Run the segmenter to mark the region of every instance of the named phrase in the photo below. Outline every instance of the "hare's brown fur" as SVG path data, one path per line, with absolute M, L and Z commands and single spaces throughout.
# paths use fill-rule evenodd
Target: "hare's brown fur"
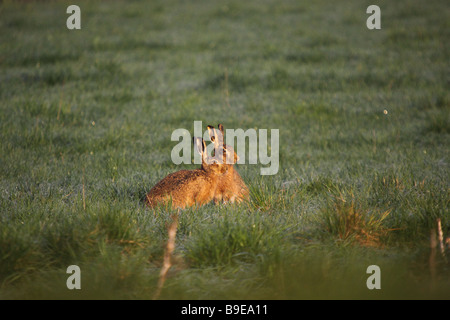
M 216 203 L 222 201 L 226 203 L 229 202 L 241 202 L 244 200 L 248 200 L 249 196 L 249 192 L 248 188 L 237 171 L 231 163 L 228 169 L 225 174 L 220 177 L 218 183 L 214 196 L 214 200 Z
M 223 175 L 228 168 L 222 164 L 209 157 L 206 153 L 206 146 L 202 138 L 202 150 L 198 152 L 202 154 L 202 164 L 201 168 L 192 170 L 181 170 L 170 174 L 160 181 L 150 190 L 146 196 L 146 204 L 151 207 L 161 204 L 167 204 L 171 202 L 173 208 L 186 208 L 194 205 L 201 206 L 213 200 L 217 187 L 219 176 Z
M 206 154 L 206 146 L 203 139 L 197 140 L 202 142 L 202 150 L 197 150 L 202 156 L 202 164 L 201 168 L 193 170 L 182 170 L 168 175 L 151 189 L 146 196 L 146 203 L 151 207 L 161 204 L 165 204 L 172 203 L 172 207 L 181 208 L 185 208 L 195 205 L 200 206 L 206 204 L 212 200 L 216 203 L 222 202 L 239 202 L 249 199 L 249 190 L 234 166 L 238 158 L 232 147 L 223 143 L 223 125 L 219 124 L 220 135 L 213 126 L 208 126 L 210 137 L 214 144 L 214 159 L 210 157 Z
M 209 174 L 206 170 L 202 169 L 188 170 L 183 170 L 170 174 L 154 186 L 149 192 L 146 197 L 147 204 L 152 207 L 161 203 L 168 203 L 172 201 L 172 207 L 183 208 L 195 205 L 203 205 L 213 200 L 218 180 L 216 174 Z
M 241 202 L 249 199 L 249 192 L 248 188 L 234 166 L 234 165 L 239 159 L 232 147 L 224 143 L 224 129 L 222 124 L 219 124 L 218 127 L 220 131 L 220 135 L 213 126 L 208 126 L 208 130 L 210 135 L 211 141 L 213 141 L 215 145 L 215 152 L 220 149 L 223 157 L 222 161 L 226 167 L 226 172 L 222 175 L 219 178 L 216 190 L 214 197 L 214 201 L 217 203 L 222 201 L 226 203 L 229 202 Z

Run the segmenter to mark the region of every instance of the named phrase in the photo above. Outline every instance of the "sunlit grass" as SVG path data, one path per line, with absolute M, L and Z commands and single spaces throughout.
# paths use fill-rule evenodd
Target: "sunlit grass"
M 340 241 L 350 243 L 354 242 L 360 245 L 367 246 L 380 246 L 382 243 L 382 238 L 387 237 L 390 230 L 386 226 L 384 221 L 390 213 L 389 211 L 379 212 L 375 209 L 369 210 L 360 206 L 354 198 L 350 199 L 345 199 L 341 194 L 339 197 L 335 197 L 323 212 L 322 215 L 324 229 L 332 236 Z

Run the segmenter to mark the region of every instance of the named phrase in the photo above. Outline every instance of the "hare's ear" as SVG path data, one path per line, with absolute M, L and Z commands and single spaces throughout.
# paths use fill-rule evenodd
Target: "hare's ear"
M 216 148 L 220 147 L 219 146 L 220 137 L 218 137 L 216 129 L 212 126 L 208 125 L 207 127 L 210 138 L 210 140 L 214 143 L 214 147 Z
M 225 141 L 224 137 L 225 131 L 224 133 L 224 128 L 222 124 L 218 124 L 218 128 L 220 132 L 219 135 L 219 141 L 220 139 L 219 144 L 220 142 L 223 146 L 224 143 L 224 139 Z
M 207 129 L 211 140 L 213 143 L 215 139 L 214 130 L 215 130 L 213 126 L 209 125 L 208 124 Z
M 194 146 L 194 150 L 198 152 L 201 155 L 203 155 L 204 146 L 204 142 L 202 138 L 196 137 L 194 137 L 193 140 Z
M 201 155 L 202 159 L 203 162 L 207 162 L 208 158 L 207 151 L 207 147 L 205 142 L 202 138 L 196 137 L 194 137 L 194 149 Z
M 205 141 L 202 139 L 201 138 L 202 142 L 202 150 L 203 156 L 207 157 L 207 147 Z

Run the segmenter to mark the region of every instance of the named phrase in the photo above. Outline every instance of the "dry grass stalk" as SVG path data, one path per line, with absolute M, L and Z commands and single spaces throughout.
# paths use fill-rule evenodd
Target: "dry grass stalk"
M 431 252 L 430 250 L 429 264 L 431 279 L 431 290 L 435 289 L 438 278 L 437 275 L 438 271 L 437 268 L 438 264 L 436 261 L 437 250 L 438 244 L 443 260 L 447 263 L 445 248 L 444 237 L 442 229 L 441 219 L 439 217 L 436 221 L 437 223 L 437 227 L 430 230 L 430 246 Z M 445 242 L 448 242 L 450 238 L 447 238 Z
M 361 245 L 366 246 L 376 247 L 381 245 L 380 239 L 385 236 L 394 229 L 389 229 L 384 226 L 383 223 L 390 213 L 390 210 L 377 214 L 372 214 L 357 205 L 353 198 L 349 203 L 342 196 L 335 199 L 334 206 L 327 218 L 328 224 L 327 228 L 330 232 L 336 234 L 340 240 L 354 240 Z
M 441 219 L 438 218 L 437 221 L 438 236 L 440 247 L 441 253 L 444 258 L 445 258 L 445 255 L 444 238 L 441 223 Z
M 159 279 L 156 291 L 153 298 L 155 301 L 159 297 L 165 282 L 167 274 L 172 265 L 172 255 L 175 248 L 175 242 L 177 230 L 178 222 L 178 214 L 172 216 L 172 222 L 168 228 L 168 239 L 165 252 L 164 257 L 163 265 L 160 272 Z

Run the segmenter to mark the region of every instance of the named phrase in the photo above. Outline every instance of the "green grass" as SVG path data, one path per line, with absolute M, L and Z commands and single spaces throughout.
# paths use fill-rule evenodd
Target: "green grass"
M 449 250 L 445 259 L 438 250 L 431 266 L 430 232 L 440 218 L 445 237 L 450 237 L 449 192 L 449 121 L 450 99 L 448 87 L 450 13 L 446 1 L 380 1 L 382 30 L 371 31 L 366 28 L 366 9 L 372 2 L 351 0 L 336 4 L 321 0 L 306 4 L 295 1 L 223 1 L 186 2 L 172 1 L 80 1 L 82 30 L 70 31 L 66 27 L 68 1 L 0 3 L 0 299 L 99 299 L 151 299 L 157 287 L 172 211 L 163 209 L 148 210 L 141 201 L 153 185 L 169 173 L 195 165 L 174 165 L 170 160 L 172 130 L 183 127 L 193 133 L 194 120 L 201 120 L 203 125 L 223 123 L 226 128 L 280 129 L 280 170 L 276 176 L 259 176 L 259 165 L 238 165 L 238 169 L 251 191 L 251 202 L 238 205 L 209 205 L 180 212 L 174 260 L 160 297 L 164 299 L 298 299 L 322 298 L 357 299 L 449 298 Z M 68 290 L 66 268 L 73 263 L 81 267 L 82 290 Z M 368 290 L 366 285 L 368 265 L 381 266 L 381 290 Z

